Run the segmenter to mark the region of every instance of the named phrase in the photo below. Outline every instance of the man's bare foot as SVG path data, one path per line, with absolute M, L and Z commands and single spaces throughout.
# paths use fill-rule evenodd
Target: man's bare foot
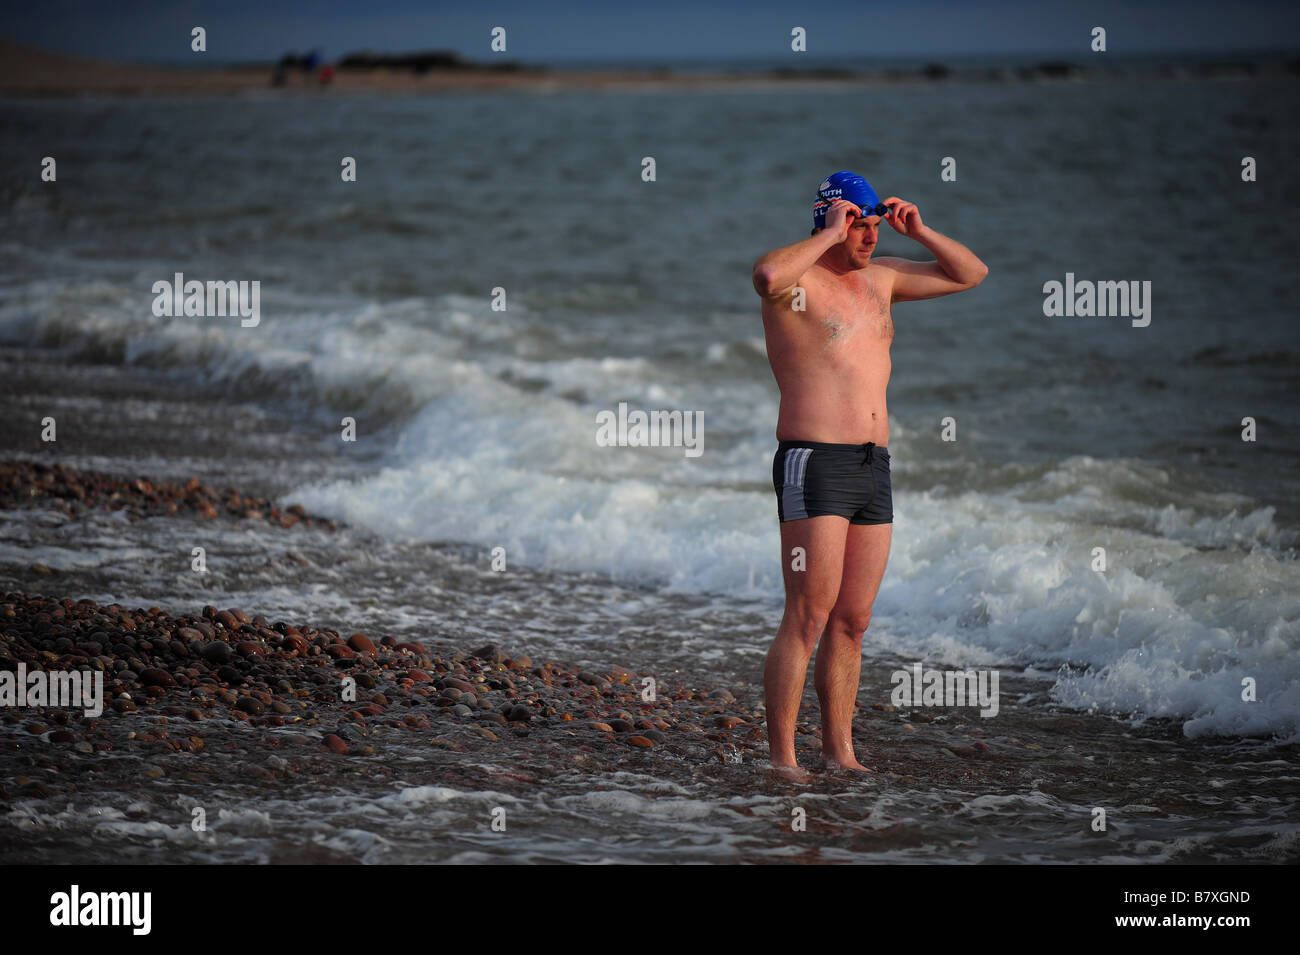
M 801 767 L 797 765 L 784 765 L 772 764 L 771 768 L 773 772 L 780 776 L 795 782 L 804 783 L 811 781 L 811 775 Z
M 824 768 L 828 770 L 845 769 L 866 772 L 874 772 L 870 768 L 863 765 L 853 757 L 846 759 L 838 759 L 827 756 L 823 756 L 823 762 Z

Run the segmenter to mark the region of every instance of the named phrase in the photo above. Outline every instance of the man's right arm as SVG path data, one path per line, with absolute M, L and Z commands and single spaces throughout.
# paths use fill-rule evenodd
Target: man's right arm
M 765 299 L 780 299 L 787 295 L 825 251 L 843 240 L 847 233 L 847 214 L 850 210 L 859 215 L 858 207 L 841 200 L 836 200 L 827 211 L 826 227 L 807 239 L 766 253 L 754 265 L 752 278 L 755 291 Z

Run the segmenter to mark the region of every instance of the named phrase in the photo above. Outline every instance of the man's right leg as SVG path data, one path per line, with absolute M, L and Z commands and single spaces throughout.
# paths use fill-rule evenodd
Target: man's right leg
M 782 522 L 781 527 L 783 575 L 786 593 L 785 609 L 781 626 L 767 655 L 764 680 L 770 757 L 774 768 L 797 768 L 794 746 L 795 723 L 804 688 L 809 660 L 824 630 L 840 589 L 849 522 L 846 518 L 829 515 Z M 796 565 L 795 548 L 803 548 L 803 560 Z

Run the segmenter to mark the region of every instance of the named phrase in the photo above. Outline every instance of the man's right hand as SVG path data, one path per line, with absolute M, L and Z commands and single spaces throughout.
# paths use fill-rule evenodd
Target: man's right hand
M 847 239 L 853 216 L 861 216 L 861 210 L 857 205 L 842 199 L 835 199 L 828 208 L 823 228 L 804 240 L 766 253 L 753 266 L 753 283 L 756 291 L 763 299 L 776 300 L 785 298 L 827 249 Z
M 837 199 L 832 202 L 827 211 L 825 219 L 825 227 L 835 238 L 836 242 L 843 242 L 848 236 L 852 221 L 851 217 L 862 217 L 862 212 L 859 206 L 842 199 Z

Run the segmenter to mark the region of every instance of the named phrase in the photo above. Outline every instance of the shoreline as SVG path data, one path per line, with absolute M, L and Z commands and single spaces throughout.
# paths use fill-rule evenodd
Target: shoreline
M 126 509 L 132 517 L 175 515 L 212 519 L 220 517 L 265 521 L 286 529 L 301 523 L 337 531 L 338 523 L 328 518 L 310 515 L 299 505 L 290 505 L 282 510 L 269 499 L 242 493 L 235 487 L 227 487 L 219 491 L 193 476 L 181 484 L 138 476 L 123 476 L 29 459 L 0 460 L 0 510 L 17 507 L 34 500 L 50 503 L 69 517 L 78 517 L 90 508 L 108 512 Z
M 256 728 L 325 727 L 309 737 L 334 754 L 350 752 L 346 742 L 374 725 L 407 730 L 434 729 L 447 737 L 497 739 L 491 725 L 526 735 L 529 726 L 567 724 L 610 741 L 645 748 L 670 741 L 663 731 L 680 728 L 724 744 L 740 734 L 709 733 L 673 712 L 697 704 L 695 716 L 721 715 L 720 729 L 743 731 L 752 743 L 755 729 L 746 719 L 724 715 L 739 706 L 725 690 L 700 693 L 678 687 L 667 698 L 643 702 L 634 671 L 613 664 L 600 673 L 551 662 L 536 664 L 523 652 L 510 656 L 493 643 L 471 651 L 460 649 L 431 650 L 422 643 L 267 620 L 233 607 L 222 611 L 208 604 L 199 613 L 171 615 L 156 607 L 145 609 L 26 593 L 8 593 L 0 604 L 5 639 L 0 645 L 0 668 L 15 673 L 20 663 L 28 675 L 77 669 L 105 674 L 103 715 L 79 723 L 83 746 L 71 729 L 79 707 L 32 704 L 36 716 L 21 714 L 11 700 L 2 722 L 82 753 L 110 751 L 131 741 L 153 742 L 170 738 L 168 732 L 122 736 L 115 716 L 134 714 L 160 728 L 175 720 L 240 722 Z M 166 748 L 174 752 L 197 752 L 180 739 Z M 359 755 L 374 755 L 373 746 L 361 745 Z M 63 729 L 46 727 L 43 718 Z
M 699 71 L 662 66 L 610 67 L 562 67 L 473 64 L 429 69 L 421 73 L 390 68 L 339 68 L 327 85 L 298 73 L 289 73 L 293 80 L 277 86 L 270 81 L 276 63 L 183 67 L 131 63 L 63 55 L 0 39 L 0 96 L 69 97 L 96 95 L 135 97 L 162 96 L 228 96 L 258 92 L 277 95 L 380 93 L 441 93 L 505 91 L 552 92 L 571 90 L 756 90 L 875 87 L 908 83 L 965 82 L 1073 82 L 1115 75 L 1173 79 L 1198 78 L 1242 79 L 1290 76 L 1300 72 L 1300 60 L 1279 50 L 1257 58 L 1243 57 L 1183 62 L 1171 57 L 1143 59 L 1095 68 L 1080 62 L 1054 60 L 1011 66 L 948 66 L 939 62 L 906 68 L 896 66 L 784 68 L 722 67 Z

